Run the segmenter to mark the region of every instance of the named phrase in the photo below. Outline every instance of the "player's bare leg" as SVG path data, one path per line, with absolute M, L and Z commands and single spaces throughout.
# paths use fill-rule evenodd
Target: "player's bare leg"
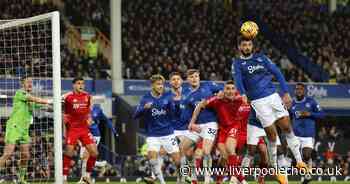
M 174 152 L 176 153 L 171 153 L 171 156 L 177 168 L 178 177 L 177 179 L 177 183 L 180 183 L 180 176 L 181 178 L 180 173 L 181 160 L 181 156 L 180 152 Z
M 94 143 L 92 144 L 85 145 L 85 147 L 87 151 L 89 156 L 87 161 L 86 168 L 86 174 L 87 175 L 83 176 L 83 180 L 85 183 L 92 184 L 91 178 L 91 172 L 92 172 L 96 162 L 98 154 L 97 145 Z
M 6 161 L 10 158 L 13 153 L 15 149 L 15 146 L 17 145 L 13 144 L 6 144 L 4 148 L 3 154 L 0 158 L 0 171 L 4 168 Z
M 283 133 L 285 134 L 288 146 L 293 154 L 294 158 L 295 158 L 297 163 L 296 167 L 301 168 L 307 169 L 307 171 L 309 171 L 307 165 L 303 162 L 302 157 L 300 151 L 300 143 L 297 137 L 295 136 L 291 126 L 289 116 L 285 116 L 285 117 L 280 118 L 276 123 L 280 128 Z
M 63 169 L 64 181 L 67 182 L 67 178 L 69 174 L 70 171 L 72 158 L 74 155 L 75 146 L 73 145 L 66 145 L 66 147 L 63 157 Z
M 313 149 L 309 147 L 304 147 L 302 150 L 303 155 L 303 159 L 306 164 L 307 162 L 307 166 L 310 168 L 312 168 L 312 156 L 311 158 L 312 151 Z M 311 175 L 306 175 L 304 180 L 303 183 L 304 184 L 308 184 L 311 180 L 312 179 Z
M 192 183 L 190 182 L 196 181 L 195 164 L 195 156 L 196 154 L 194 148 L 195 150 L 194 144 L 195 146 L 195 142 L 190 139 L 186 138 L 188 139 L 184 139 L 181 144 L 181 149 L 186 157 L 188 166 L 190 167 L 190 176 L 184 176 L 187 183 Z
M 160 184 L 165 184 L 165 181 L 163 175 L 161 171 L 161 166 L 158 160 L 158 152 L 154 151 L 148 151 L 147 156 L 151 166 L 152 170 L 152 171 L 159 180 L 160 182 Z
M 205 139 L 203 139 L 203 167 L 206 168 L 210 168 L 212 167 L 212 163 L 211 152 L 213 145 L 213 140 Z M 207 184 L 211 183 L 210 182 L 210 177 L 211 177 L 209 173 L 206 173 L 205 175 L 205 179 L 204 183 Z
M 81 147 L 80 149 L 81 152 L 80 156 L 82 164 L 80 165 L 82 165 L 81 168 L 81 178 L 79 182 L 77 183 L 84 183 L 83 178 L 86 174 L 87 161 L 89 157 L 89 152 L 84 148 L 86 147 Z
M 277 159 L 277 137 L 278 135 L 277 130 L 274 124 L 264 128 L 267 135 L 269 141 L 270 159 L 271 166 L 274 168 L 278 168 Z M 286 176 L 281 174 L 278 171 L 276 174 L 276 178 L 280 184 L 286 184 L 287 182 Z
M 181 156 L 180 167 L 184 167 L 188 164 L 191 168 L 190 161 L 187 160 L 188 157 L 192 157 L 194 153 L 194 149 L 192 145 L 193 145 L 193 141 L 184 136 L 179 136 L 180 144 L 179 143 L 180 152 Z M 180 180 L 182 183 L 186 182 L 186 177 L 182 176 L 180 176 Z M 188 177 L 187 180 L 191 181 L 190 177 Z
M 242 161 L 241 166 L 242 168 L 246 168 L 250 166 L 251 160 L 253 160 L 254 156 L 256 152 L 256 145 L 247 145 L 247 149 L 248 151 L 247 155 L 245 155 Z
M 19 183 L 22 184 L 28 183 L 25 180 L 26 175 L 27 171 L 27 167 L 28 167 L 27 163 L 30 157 L 30 144 L 21 144 L 20 147 L 20 164 L 19 179 Z
M 220 160 L 219 165 L 224 168 L 225 167 L 227 166 L 228 155 L 227 153 L 225 144 L 221 143 L 218 143 L 217 146 L 218 151 L 219 149 L 220 155 Z M 224 176 L 222 175 L 217 175 L 216 178 L 216 184 L 220 184 L 223 183 Z
M 4 148 L 4 150 L 2 156 L 0 157 L 0 181 L 4 181 L 2 177 L 1 176 L 4 173 L 2 173 L 6 164 L 6 163 L 13 153 L 15 149 L 16 144 L 6 144 Z
M 268 153 L 267 149 L 266 144 L 258 144 L 258 146 L 257 147 L 260 158 L 260 162 L 259 164 L 261 169 L 267 168 L 268 166 Z M 259 177 L 258 175 L 258 183 L 261 184 L 265 184 L 264 175 L 260 175 Z
M 225 142 L 226 150 L 228 157 L 228 165 L 230 168 L 231 169 L 238 168 L 239 166 L 239 157 L 238 157 L 236 152 L 237 144 L 237 139 L 232 137 L 228 137 Z M 233 172 L 234 176 L 235 177 L 236 177 L 241 184 L 247 183 L 245 180 L 244 176 L 241 174 L 240 174 Z M 232 171 L 236 171 L 238 170 L 234 170 Z

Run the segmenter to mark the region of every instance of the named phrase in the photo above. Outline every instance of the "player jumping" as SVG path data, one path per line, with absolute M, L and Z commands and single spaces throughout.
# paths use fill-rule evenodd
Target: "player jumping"
M 301 83 L 297 83 L 295 89 L 295 100 L 294 98 L 291 110 L 291 114 L 293 122 L 293 127 L 295 134 L 298 138 L 300 142 L 303 155 L 303 160 L 307 163 L 310 168 L 312 167 L 312 160 L 311 156 L 314 145 L 315 129 L 315 119 L 319 119 L 324 117 L 324 113 L 319 105 L 316 100 L 311 97 L 305 97 L 305 86 Z M 309 183 L 310 178 L 305 179 L 303 183 Z
M 92 135 L 93 135 L 96 145 L 98 146 L 100 142 L 101 138 L 101 133 L 99 128 L 99 124 L 102 122 L 106 123 L 108 128 L 112 131 L 113 134 L 116 138 L 118 135 L 116 129 L 114 128 L 111 120 L 107 118 L 99 104 L 94 104 L 92 108 L 91 114 L 92 116 L 92 123 L 89 128 Z M 86 171 L 87 161 L 89 157 L 89 154 L 85 148 L 86 147 L 81 147 L 80 152 L 80 156 L 82 161 L 81 176 L 79 183 L 84 183 L 84 178 L 82 177 L 86 175 Z M 96 161 L 96 165 L 100 164 Z
M 297 162 L 297 168 L 307 168 L 307 165 L 303 161 L 299 150 L 300 142 L 294 134 L 290 123 L 289 114 L 284 105 L 290 108 L 292 100 L 288 92 L 288 87 L 283 75 L 276 66 L 266 55 L 253 53 L 253 41 L 242 38 L 239 41 L 239 45 L 238 47 L 241 53 L 240 57 L 234 60 L 232 65 L 233 71 L 233 78 L 235 79 L 237 87 L 243 97 L 244 101 L 251 100 L 251 104 L 256 113 L 257 117 L 260 121 L 266 132 L 269 140 L 269 148 L 271 152 L 271 165 L 275 168 L 277 168 L 277 132 L 275 124 L 280 127 L 282 131 L 286 136 L 287 143 L 293 154 Z M 273 75 L 280 84 L 283 95 L 282 94 L 283 103 L 280 97 L 276 92 L 276 88 L 272 82 Z M 278 173 L 277 172 L 277 177 L 285 177 Z
M 68 93 L 64 95 L 64 119 L 66 130 L 66 137 L 65 142 L 66 146 L 64 155 L 63 156 L 63 171 L 64 179 L 65 183 L 69 183 L 66 181 L 70 171 L 72 158 L 74 154 L 74 150 L 78 140 L 80 141 L 89 153 L 89 157 L 87 161 L 86 172 L 85 176 L 82 176 L 85 183 L 91 184 L 92 182 L 90 176 L 95 164 L 98 154 L 97 146 L 89 129 L 89 125 L 91 122 L 91 108 L 92 104 L 91 101 L 91 97 L 88 93 L 84 91 L 85 85 L 84 80 L 80 77 L 73 79 L 73 91 Z
M 238 144 L 238 135 L 241 124 L 241 118 L 238 111 L 242 103 L 242 99 L 237 92 L 233 81 L 227 81 L 224 87 L 224 97 L 222 98 L 215 96 L 201 102 L 197 105 L 194 111 L 190 124 L 191 129 L 199 133 L 203 131 L 200 126 L 196 124 L 197 118 L 202 110 L 209 108 L 214 109 L 217 113 L 219 120 L 218 143 L 218 147 L 224 149 L 220 149 L 220 153 L 223 158 L 228 161 L 228 167 L 231 169 L 238 167 L 239 159 L 236 153 L 236 149 Z M 242 184 L 247 183 L 242 175 L 238 175 L 237 173 L 234 173 Z
M 52 100 L 36 97 L 31 94 L 32 90 L 32 78 L 25 76 L 20 79 L 21 85 L 21 89 L 17 90 L 13 99 L 13 109 L 11 115 L 6 123 L 5 144 L 3 155 L 0 158 L 0 173 L 4 167 L 7 160 L 11 157 L 15 150 L 16 144 L 20 144 L 20 169 L 18 177 L 20 184 L 26 184 L 25 178 L 27 171 L 27 162 L 30 158 L 30 145 L 29 128 L 33 121 L 33 110 L 40 107 L 39 103 L 40 104 L 51 104 Z
M 134 114 L 135 118 L 143 117 L 144 121 L 146 124 L 146 131 L 147 137 L 146 141 L 148 145 L 148 151 L 147 155 L 151 165 L 152 171 L 159 180 L 161 184 L 165 184 L 165 182 L 161 170 L 161 165 L 158 160 L 159 152 L 162 146 L 168 154 L 170 154 L 176 165 L 179 170 L 180 163 L 180 155 L 178 145 L 171 122 L 172 113 L 175 109 L 173 101 L 172 96 L 167 93 L 164 93 L 164 84 L 165 80 L 162 75 L 153 75 L 150 80 L 152 87 L 152 91 L 143 96 Z

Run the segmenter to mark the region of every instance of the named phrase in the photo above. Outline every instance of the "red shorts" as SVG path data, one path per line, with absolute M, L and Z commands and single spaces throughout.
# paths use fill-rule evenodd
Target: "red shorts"
M 217 141 L 218 145 L 220 143 L 225 144 L 227 139 L 228 138 L 230 137 L 236 139 L 238 138 L 238 127 L 234 126 L 230 126 L 232 127 L 220 127 L 218 133 Z
M 84 145 L 95 144 L 95 141 L 92 134 L 91 134 L 89 129 L 87 128 L 68 128 L 66 134 L 66 139 L 65 143 L 68 145 L 76 145 L 78 140 Z

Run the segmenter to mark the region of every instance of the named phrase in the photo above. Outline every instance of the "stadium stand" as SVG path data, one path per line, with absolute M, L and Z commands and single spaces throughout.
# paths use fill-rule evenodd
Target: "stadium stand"
M 65 32 L 66 28 L 64 23 L 62 21 L 61 26 L 61 36 L 62 40 L 61 45 L 62 53 L 61 51 L 62 65 L 62 77 L 72 77 L 76 74 L 88 79 L 104 79 L 111 78 L 107 71 L 110 67 L 108 63 L 105 58 L 99 55 L 96 61 L 92 63 L 87 59 L 86 54 L 81 52 L 77 53 L 72 50 L 68 48 L 65 42 Z M 58 10 L 56 6 L 49 1 L 41 3 L 37 1 L 27 0 L 17 0 L 15 1 L 5 0 L 0 2 L 0 8 L 4 10 L 0 15 L 0 19 L 3 20 L 23 18 L 53 11 Z M 1 71 L 0 75 L 7 76 L 19 76 L 21 73 L 17 71 Z M 0 58 L 0 61 L 4 61 L 4 58 Z M 30 66 L 28 66 L 27 70 L 31 70 Z M 61 16 L 65 16 L 63 13 Z
M 238 29 L 240 24 L 238 12 L 226 10 L 223 3 L 217 2 L 215 6 L 210 5 L 206 2 L 199 4 L 193 1 L 146 1 L 148 2 L 130 0 L 125 3 L 123 11 L 123 46 L 124 78 L 129 79 L 141 79 L 148 78 L 151 74 L 160 73 L 166 76 L 172 71 L 178 71 L 183 72 L 189 68 L 196 68 L 200 69 L 202 78 L 209 80 L 226 80 L 231 78 L 230 68 L 231 62 L 231 58 L 237 56 L 237 46 L 236 42 L 238 31 L 232 31 Z M 282 54 L 269 43 L 271 42 L 260 39 L 257 42 L 257 49 L 266 53 L 271 57 L 273 61 L 282 67 L 288 81 L 309 81 L 303 71 L 293 65 L 286 56 Z
M 288 44 L 297 48 L 304 55 L 310 58 L 313 65 L 321 66 L 324 70 L 328 72 L 330 78 L 329 82 L 348 83 L 350 82 L 349 70 L 350 66 L 349 53 L 350 53 L 349 40 L 350 33 L 348 25 L 350 21 L 349 17 L 350 11 L 349 5 L 339 5 L 338 10 L 330 14 L 328 8 L 328 4 L 320 3 L 316 3 L 312 1 L 297 1 L 293 0 L 283 1 L 275 1 L 271 0 L 261 1 L 255 0 L 247 3 L 249 11 L 256 11 L 262 17 L 261 19 L 271 27 L 275 33 L 284 39 Z

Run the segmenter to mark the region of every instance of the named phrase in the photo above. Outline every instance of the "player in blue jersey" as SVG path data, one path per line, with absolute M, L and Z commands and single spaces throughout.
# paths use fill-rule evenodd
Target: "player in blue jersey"
M 308 169 L 306 164 L 303 161 L 299 150 L 300 144 L 299 140 L 294 134 L 291 125 L 288 112 L 286 108 L 291 106 L 292 100 L 288 91 L 288 87 L 284 77 L 277 67 L 266 55 L 262 54 L 253 53 L 253 41 L 242 38 L 239 41 L 239 49 L 241 53 L 240 57 L 234 60 L 232 64 L 233 74 L 238 89 L 245 100 L 245 101 L 250 100 L 252 106 L 255 111 L 258 118 L 264 128 L 270 142 L 269 147 L 272 158 L 270 159 L 273 167 L 277 168 L 277 132 L 275 124 L 280 127 L 282 131 L 286 136 L 287 143 L 293 154 L 297 162 L 297 167 Z M 282 98 L 277 94 L 275 85 L 271 82 L 274 76 L 281 85 Z
M 193 150 L 190 150 L 186 153 L 184 152 L 183 143 L 185 139 L 188 139 L 186 135 L 189 135 L 190 133 L 188 129 L 188 126 L 192 113 L 190 109 L 186 107 L 184 103 L 186 98 L 189 94 L 191 92 L 189 88 L 187 87 L 183 87 L 183 81 L 180 73 L 178 72 L 174 72 L 169 75 L 169 79 L 171 87 L 171 89 L 169 92 L 173 97 L 174 102 L 175 104 L 176 110 L 173 114 L 172 123 L 174 129 L 174 133 L 177 139 L 178 139 L 181 156 L 181 167 L 182 167 L 187 164 L 186 163 L 186 158 L 185 154 L 193 154 Z M 185 179 L 186 178 L 181 177 L 183 183 Z
M 216 113 L 210 109 L 204 109 L 199 115 L 196 124 L 189 124 L 189 128 L 192 132 L 187 137 L 192 141 L 184 141 L 184 149 L 189 150 L 193 144 L 203 139 L 203 167 L 211 167 L 212 165 L 211 151 L 215 140 L 218 128 Z M 191 92 L 187 97 L 185 101 L 186 108 L 190 109 L 192 114 L 195 108 L 201 101 L 206 99 L 212 96 L 216 93 L 223 89 L 216 84 L 211 82 L 204 84 L 200 84 L 200 72 L 195 69 L 191 69 L 187 71 L 187 80 L 190 84 Z M 210 176 L 205 174 L 205 183 L 210 183 Z M 194 127 L 196 127 L 199 126 L 200 131 L 198 132 L 195 131 Z M 188 160 L 192 162 L 194 158 L 188 158 Z
M 183 139 L 187 138 L 185 135 L 189 134 L 188 126 L 190 118 L 191 118 L 191 111 L 187 108 L 185 108 L 185 106 L 184 102 L 186 98 L 189 94 L 191 92 L 190 89 L 182 86 L 183 82 L 181 75 L 179 72 L 174 72 L 170 74 L 169 79 L 171 87 L 170 93 L 173 95 L 173 99 L 176 106 L 176 110 L 173 115 L 172 124 L 174 128 L 174 133 L 181 143 Z
M 97 147 L 101 139 L 101 133 L 99 127 L 99 125 L 101 122 L 106 123 L 108 128 L 112 131 L 113 135 L 117 137 L 119 135 L 118 134 L 115 128 L 114 128 L 111 120 L 107 118 L 99 104 L 94 104 L 92 108 L 91 114 L 92 118 L 92 123 L 89 128 L 92 135 L 93 135 Z M 86 169 L 87 161 L 89 157 L 89 155 L 85 148 L 85 147 L 82 146 L 80 150 L 80 155 L 82 162 L 82 177 L 79 183 L 85 183 L 83 180 L 83 176 L 87 175 L 86 174 Z M 97 162 L 96 161 L 96 165 L 98 165 L 101 163 Z
M 134 113 L 134 117 L 138 118 L 142 117 L 146 125 L 146 133 L 147 137 L 146 142 L 148 145 L 147 152 L 148 150 L 147 156 L 151 165 L 152 171 L 159 180 L 161 184 L 165 183 L 161 170 L 161 165 L 158 160 L 159 150 L 160 152 L 161 147 L 164 148 L 167 153 L 170 154 L 179 170 L 180 162 L 180 156 L 178 144 L 176 138 L 174 134 L 174 130 L 172 124 L 172 114 L 175 110 L 173 101 L 172 96 L 167 93 L 164 93 L 164 84 L 165 80 L 163 76 L 158 74 L 152 76 L 150 80 L 151 82 L 151 91 L 142 97 L 142 98 Z
M 303 156 L 303 160 L 307 163 L 309 167 L 312 167 L 312 161 L 311 157 L 312 151 L 314 147 L 314 139 L 316 130 L 315 125 L 315 121 L 324 117 L 324 113 L 319 105 L 316 100 L 311 97 L 306 97 L 305 94 L 306 91 L 303 83 L 297 83 L 295 89 L 295 97 L 293 101 L 291 110 L 290 110 L 293 122 L 293 129 L 300 142 Z M 307 183 L 311 180 L 307 179 L 308 180 L 304 180 L 304 183 Z

